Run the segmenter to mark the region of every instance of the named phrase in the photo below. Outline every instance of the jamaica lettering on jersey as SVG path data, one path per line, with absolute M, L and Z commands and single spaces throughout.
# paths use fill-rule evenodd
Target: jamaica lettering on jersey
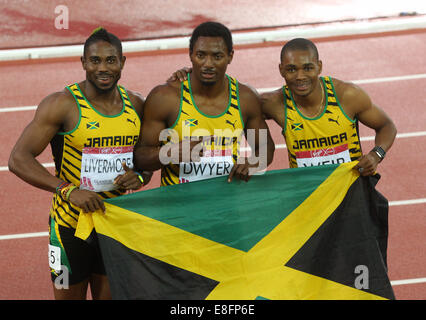
M 349 118 L 345 113 L 337 98 L 333 83 L 330 77 L 321 77 L 327 99 L 325 107 L 322 113 L 314 118 L 309 118 L 303 115 L 295 103 L 291 92 L 287 86 L 283 87 L 284 100 L 286 119 L 285 126 L 283 132 L 288 150 L 290 168 L 299 167 L 341 163 L 348 162 L 358 159 L 362 154 L 358 130 L 358 121 Z
M 239 147 L 244 127 L 240 109 L 238 86 L 237 80 L 227 75 L 229 86 L 229 102 L 224 112 L 218 115 L 211 116 L 204 113 L 195 104 L 191 88 L 190 77 L 188 74 L 188 79 L 181 84 L 181 95 L 180 110 L 174 125 L 169 129 L 174 131 L 176 139 L 171 139 L 174 143 L 193 137 L 213 136 L 209 141 L 204 141 L 204 152 L 200 162 L 195 162 L 174 164 L 170 163 L 162 168 L 161 177 L 161 185 L 164 186 L 206 179 L 229 174 L 233 166 L 239 155 Z
M 141 122 L 137 113 L 131 103 L 124 87 L 117 86 L 123 101 L 123 108 L 118 114 L 110 116 L 101 113 L 93 107 L 83 94 L 77 83 L 67 87 L 75 99 L 79 110 L 79 121 L 73 130 L 66 132 L 59 132 L 51 141 L 52 152 L 55 164 L 55 174 L 58 178 L 71 183 L 82 189 L 95 191 L 104 199 L 122 195 L 125 190 L 116 190 L 113 184 L 113 179 L 119 174 L 123 174 L 122 161 L 126 162 L 129 167 L 133 167 L 133 148 L 138 140 Z M 54 194 L 50 214 L 59 225 L 72 228 L 76 228 L 79 211 L 80 209 L 58 195 Z

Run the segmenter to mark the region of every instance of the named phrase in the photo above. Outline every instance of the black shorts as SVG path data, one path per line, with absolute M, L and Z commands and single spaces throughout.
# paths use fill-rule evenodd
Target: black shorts
M 95 233 L 91 234 L 90 241 L 85 241 L 74 236 L 75 229 L 64 227 L 57 224 L 54 219 L 49 218 L 49 264 L 51 271 L 51 275 L 52 281 L 60 286 L 71 285 L 79 283 L 88 278 L 93 274 L 106 275 L 105 269 L 100 251 L 99 245 Z

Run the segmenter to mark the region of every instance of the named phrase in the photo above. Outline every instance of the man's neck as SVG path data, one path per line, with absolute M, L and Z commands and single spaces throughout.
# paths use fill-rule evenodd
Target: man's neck
M 83 82 L 81 87 L 84 92 L 85 97 L 90 101 L 94 101 L 110 103 L 117 99 L 118 96 L 117 85 L 112 86 L 110 89 L 106 90 L 102 90 L 98 88 L 89 81 L 85 80 Z
M 294 95 L 294 93 L 293 92 L 293 97 L 296 104 L 299 108 L 309 109 L 312 108 L 318 108 L 318 106 L 322 103 L 320 102 L 324 103 L 324 95 L 322 86 L 320 82 L 319 80 L 315 88 L 311 93 L 306 96 L 302 96 Z
M 122 100 L 120 95 L 117 89 L 117 85 L 115 85 L 109 90 L 100 90 L 86 79 L 80 86 L 86 99 L 89 101 L 92 106 L 102 113 L 108 115 L 112 115 L 117 113 L 121 110 L 122 106 Z

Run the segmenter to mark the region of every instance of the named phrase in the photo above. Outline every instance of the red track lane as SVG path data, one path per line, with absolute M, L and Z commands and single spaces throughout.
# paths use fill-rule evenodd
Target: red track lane
M 409 33 L 383 37 L 354 38 L 318 42 L 319 52 L 324 65 L 323 74 L 347 80 L 352 80 L 426 73 L 423 52 L 426 52 L 426 33 Z M 0 241 L 0 299 L 52 299 L 47 262 L 47 237 Z M 43 97 L 54 91 L 62 89 L 65 85 L 85 78 L 79 60 L 63 60 L 23 63 L 0 63 L 0 72 L 3 76 L 0 80 L 1 87 L 9 89 L 1 91 L 0 108 L 38 104 Z M 389 214 L 389 238 L 388 261 L 390 279 L 396 280 L 425 277 L 424 267 L 426 263 L 424 235 L 425 225 L 424 213 L 426 208 L 425 204 L 391 207 Z M 426 194 L 424 156 L 418 146 L 426 144 L 426 136 L 397 139 L 387 158 L 379 167 L 382 177 L 377 188 L 391 201 L 424 198 Z M 0 235 L 8 234 L 47 231 L 47 221 L 51 195 L 47 192 L 39 191 L 23 182 L 7 171 L 2 171 L 0 186 L 3 221 L 0 225 Z M 380 106 L 392 117 L 401 133 L 425 130 L 426 116 L 422 109 L 426 98 L 423 88 L 426 84 L 426 79 L 360 85 L 370 94 L 374 102 Z M 189 65 L 188 55 L 182 51 L 168 53 L 135 55 L 129 56 L 123 73 L 122 84 L 131 89 L 139 91 L 146 95 L 153 86 L 164 81 L 174 69 Z M 278 59 L 281 45 L 273 45 L 265 47 L 237 48 L 229 73 L 257 88 L 281 86 L 282 80 L 278 73 Z M 19 134 L 34 115 L 33 111 L 0 113 L 1 139 L 5 150 L 0 156 L 0 166 L 6 166 L 9 153 Z M 397 299 L 424 299 L 426 295 L 426 283 L 412 285 L 394 286 Z M 288 163 L 286 149 L 277 149 L 271 169 L 286 168 Z M 284 143 L 280 130 L 274 123 L 268 121 L 274 141 L 278 144 Z M 52 162 L 49 149 L 39 157 L 41 162 Z M 375 133 L 361 126 L 361 136 L 370 136 Z M 374 142 L 365 140 L 362 144 L 364 150 L 369 150 Z M 157 172 L 150 187 L 159 186 Z M 407 47 L 411 51 L 407 57 Z
M 98 26 L 104 26 L 122 39 L 140 39 L 181 35 L 188 35 L 199 23 L 209 20 L 222 22 L 232 30 L 260 28 L 308 23 L 316 23 L 349 19 L 361 19 L 390 16 L 395 17 L 401 12 L 411 12 L 426 13 L 426 5 L 419 0 L 388 1 L 384 7 L 383 3 L 366 0 L 324 0 L 320 1 L 308 0 L 297 2 L 290 0 L 266 0 L 258 1 L 234 0 L 231 5 L 227 0 L 206 1 L 188 0 L 163 1 L 153 0 L 127 0 L 106 5 L 104 0 L 79 1 L 71 0 L 33 0 L 29 1 L 3 0 L 0 3 L 0 48 L 15 47 L 27 47 L 43 45 L 53 45 L 79 43 Z M 55 20 L 63 11 L 54 12 L 58 5 L 67 7 L 69 15 L 69 29 L 55 29 Z M 220 11 L 219 8 L 228 8 Z
M 403 34 L 362 38 L 351 38 L 343 40 L 334 40 L 317 42 L 318 47 L 323 64 L 323 74 L 346 80 L 352 80 L 382 77 L 401 76 L 426 72 L 423 53 L 426 52 L 426 29 L 423 33 Z M 0 107 L 21 106 L 38 104 L 43 97 L 55 91 L 62 90 L 65 85 L 83 79 L 85 76 L 78 58 L 64 60 L 23 62 L 0 62 L 0 69 L 3 76 L 0 80 L 7 90 L 2 90 L 1 94 Z M 155 85 L 162 83 L 177 69 L 190 64 L 187 52 L 182 50 L 169 53 L 157 52 L 153 54 L 129 55 L 123 73 L 121 83 L 129 88 L 140 92 L 146 96 Z M 281 48 L 280 44 L 263 47 L 243 48 L 236 48 L 233 61 L 229 67 L 228 73 L 237 76 L 239 81 L 248 83 L 257 88 L 280 86 L 283 82 L 278 72 L 279 57 Z M 422 97 L 423 92 L 415 80 L 411 80 L 412 90 L 408 95 L 415 94 Z M 389 90 L 387 94 L 395 95 L 399 92 Z M 403 94 L 398 101 L 404 101 L 407 94 Z M 408 55 L 406 49 L 410 48 Z M 392 103 L 385 107 L 391 107 Z
M 54 299 L 47 256 L 48 237 L 37 238 L 10 240 L 0 241 L 0 253 L 1 257 L 0 270 L 1 277 L 0 284 L 0 299 L 4 300 L 8 299 L 15 300 L 28 299 L 32 300 L 45 299 Z
M 424 230 L 426 230 L 426 219 L 417 213 L 422 212 L 423 216 L 426 209 L 426 204 L 419 204 L 415 205 L 411 205 L 411 209 L 406 206 L 391 206 L 389 214 L 389 233 L 390 235 L 388 245 L 389 249 L 388 254 L 389 275 L 391 280 L 417 278 L 425 278 L 424 269 L 424 264 L 426 257 L 426 252 L 424 249 Z M 419 209 L 417 211 L 413 209 Z

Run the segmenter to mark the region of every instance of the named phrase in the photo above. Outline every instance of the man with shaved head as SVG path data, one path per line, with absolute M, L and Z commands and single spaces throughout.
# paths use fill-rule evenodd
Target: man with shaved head
M 348 162 L 355 160 L 360 160 L 355 169 L 365 176 L 374 174 L 378 165 L 384 158 L 387 151 L 391 148 L 397 132 L 394 124 L 387 114 L 372 102 L 370 97 L 364 90 L 352 83 L 347 82 L 328 76 L 321 77 L 322 67 L 322 62 L 319 58 L 317 47 L 312 41 L 302 38 L 296 38 L 286 43 L 281 50 L 281 58 L 279 69 L 281 76 L 285 79 L 286 85 L 274 91 L 262 94 L 262 109 L 264 116 L 268 119 L 273 119 L 281 128 L 287 145 L 290 167 L 301 167 Z M 367 153 L 362 153 L 358 128 L 359 122 L 376 131 L 375 142 L 375 147 Z

